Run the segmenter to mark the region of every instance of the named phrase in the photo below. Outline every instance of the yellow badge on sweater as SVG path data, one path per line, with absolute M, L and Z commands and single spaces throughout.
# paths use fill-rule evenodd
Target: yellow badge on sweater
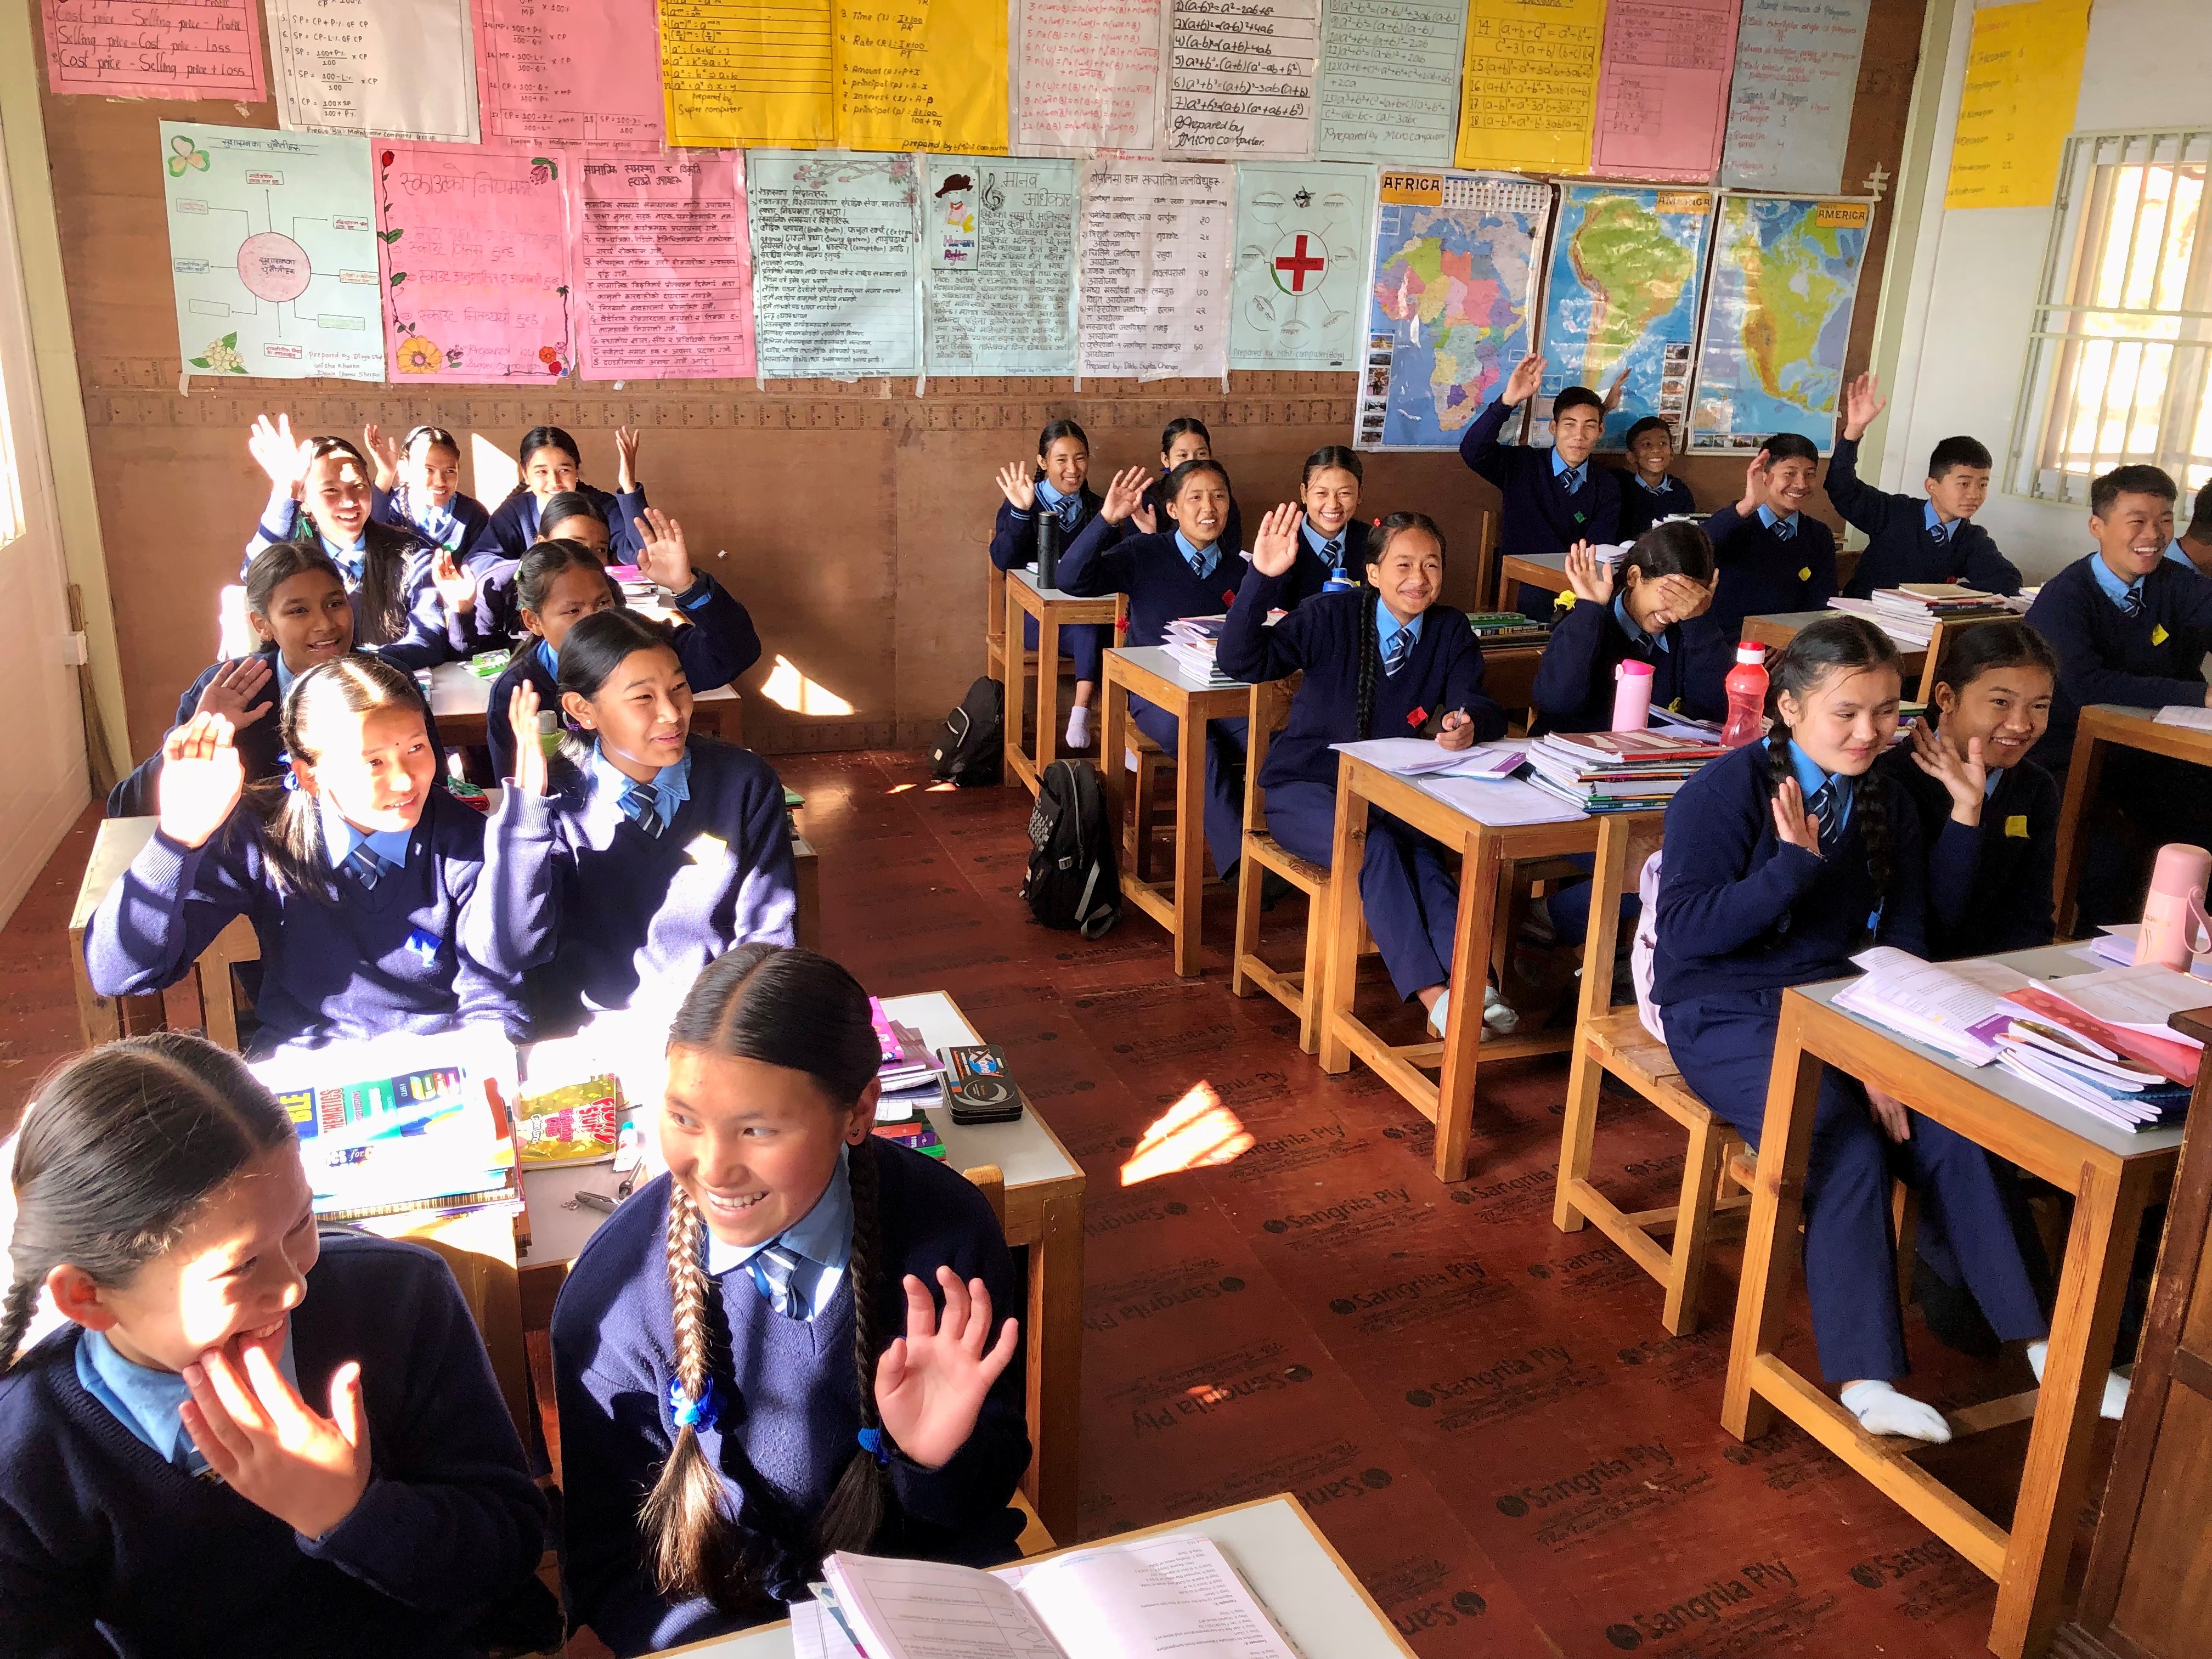
M 2005 820 L 2004 833 L 2007 837 L 2027 839 L 2029 836 L 2027 816 L 2024 814 L 2008 815 Z
M 1809 581 L 1813 574 L 1810 567 L 1808 566 L 1801 568 L 1797 574 L 1798 580 L 1802 581 Z
M 2151 642 L 2154 645 L 2163 645 L 2170 636 L 2167 629 L 2161 624 L 2155 624 L 2151 634 Z

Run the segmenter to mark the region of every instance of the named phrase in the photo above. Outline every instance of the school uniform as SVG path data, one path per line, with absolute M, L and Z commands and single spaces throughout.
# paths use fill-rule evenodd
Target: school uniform
M 746 941 L 795 944 L 796 885 L 781 781 L 757 754 L 694 735 L 681 763 L 663 769 L 652 785 L 638 785 L 615 769 L 595 748 L 581 766 L 556 757 L 544 795 L 507 788 L 488 832 L 487 903 L 467 918 L 469 947 L 499 972 L 526 981 L 535 1036 L 564 1036 L 599 1012 L 665 1002 L 671 1013 L 701 969 L 723 952 Z
M 1355 586 L 1365 580 L 1366 551 L 1372 531 L 1370 522 L 1353 517 L 1336 537 L 1325 537 L 1309 522 L 1302 524 L 1297 557 L 1284 584 L 1280 602 L 1286 610 L 1321 593 L 1339 568 Z
M 1518 414 L 1518 406 L 1509 408 L 1500 397 L 1478 415 L 1462 438 L 1459 453 L 1468 466 L 1499 489 L 1504 502 L 1498 546 L 1502 556 L 1536 557 L 1559 553 L 1581 540 L 1597 544 L 1619 541 L 1623 486 L 1617 474 L 1587 458 L 1580 466 L 1568 467 L 1554 448 L 1500 442 L 1499 434 L 1507 420 Z M 1525 615 L 1547 619 L 1554 602 L 1549 592 L 1522 583 L 1516 601 Z
M 1928 498 L 1877 489 L 1857 476 L 1858 440 L 1838 438 L 1824 478 L 1826 491 L 1838 514 L 1870 538 L 1844 592 L 1850 598 L 1868 599 L 1875 590 L 1911 583 L 1955 582 L 1992 593 L 2017 594 L 2023 582 L 2019 569 L 2001 553 L 1988 532 L 1970 520 L 1942 520 Z
M 1166 510 L 1164 490 L 1167 475 L 1164 473 L 1146 486 L 1139 504 L 1152 512 L 1157 533 L 1166 533 L 1176 528 L 1176 524 Z M 1243 538 L 1241 510 L 1232 495 L 1219 541 L 1220 544 L 1231 552 L 1249 552 Z
M 455 554 L 465 568 L 483 556 L 475 551 L 491 516 L 489 510 L 477 500 L 459 490 L 443 507 L 412 499 L 409 486 L 403 483 L 392 492 L 372 487 L 372 519 L 416 532 L 434 547 Z
M 878 1137 L 872 1148 L 878 1169 L 878 1232 L 871 1283 L 854 1283 L 849 1186 L 842 1231 L 818 1219 L 848 1177 L 842 1164 L 830 1193 L 777 1241 L 793 1262 L 785 1285 L 775 1262 L 708 1238 L 702 1246 L 718 1345 L 726 1338 L 726 1359 L 715 1364 L 716 1423 L 699 1433 L 770 1600 L 735 1615 L 720 1613 L 703 1599 L 672 1603 L 662 1595 L 646 1562 L 637 1524 L 639 1494 L 651 1487 L 677 1437 L 670 1402 L 676 1376 L 672 1303 L 666 1274 L 669 1176 L 647 1182 L 592 1235 L 570 1271 L 553 1312 L 551 1337 L 563 1452 L 563 1581 L 572 1616 L 620 1656 L 649 1652 L 782 1617 L 781 1601 L 803 1599 L 817 1568 L 806 1538 L 856 1446 L 861 1424 L 854 1354 L 854 1298 L 872 1296 L 880 1349 L 906 1330 L 903 1274 L 933 1285 L 940 1266 L 987 1285 L 995 1321 L 1019 1310 L 1011 1257 L 986 1200 L 954 1170 Z M 890 1502 L 872 1553 L 989 1566 L 1012 1559 L 1022 1520 L 1007 1507 L 1031 1453 L 1024 1411 L 1024 1364 L 1018 1353 L 988 1390 L 970 1438 L 941 1468 L 923 1468 L 886 1443 Z
M 437 1034 L 461 1024 L 495 1023 L 519 1037 L 526 1023 L 518 985 L 465 946 L 462 927 L 484 867 L 484 817 L 434 785 L 414 830 L 365 836 L 327 809 L 321 823 L 332 870 L 329 895 L 282 889 L 265 856 L 260 823 L 242 808 L 202 847 L 189 849 L 157 830 L 104 898 L 82 942 L 91 984 L 101 996 L 137 995 L 176 983 L 229 921 L 249 917 L 259 943 L 263 973 L 255 1009 L 262 1028 L 251 1052 L 258 1058 L 282 1047 L 372 1038 L 398 1030 Z
M 399 1654 L 453 1659 L 516 1639 L 519 1620 L 537 1613 L 541 1641 L 555 1611 L 536 1577 L 547 1515 L 469 1310 L 444 1262 L 427 1248 L 362 1236 L 325 1237 L 302 1304 L 291 1314 L 283 1367 L 313 1411 L 327 1412 L 330 1378 L 341 1364 L 357 1360 L 374 1473 L 355 1510 L 320 1539 L 307 1539 L 221 1481 L 186 1472 L 203 1462 L 177 1419 L 183 1379 L 121 1362 L 104 1339 L 67 1323 L 32 1348 L 0 1389 L 0 1650 L 27 1656 L 118 1654 L 128 1659 L 385 1659 Z
M 1951 798 L 1942 782 L 1920 770 L 1905 743 L 1877 763 L 1914 804 L 1928 860 L 1928 941 L 1936 960 L 1960 959 L 2046 945 L 2055 938 L 2053 884 L 2060 793 L 2050 774 L 2030 760 L 1988 772 L 1981 822 L 1972 828 L 1953 821 Z
M 1729 642 L 1738 640 L 1745 617 L 1824 609 L 1838 591 L 1834 532 L 1825 524 L 1800 511 L 1784 517 L 1763 504 L 1749 517 L 1740 517 L 1732 503 L 1709 517 L 1705 525 L 1721 575 L 1714 603 L 1708 613 Z
M 406 666 L 426 666 L 451 659 L 453 653 L 439 645 L 448 633 L 444 605 L 432 579 L 434 548 L 412 528 L 393 526 L 372 516 L 351 545 L 343 545 L 323 533 L 288 492 L 273 493 L 246 547 L 239 577 L 244 582 L 254 559 L 268 547 L 284 541 L 307 538 L 321 548 L 337 567 L 353 603 L 356 645 L 380 649 L 405 643 L 402 653 Z M 370 551 L 387 551 L 398 561 L 402 610 L 396 628 L 386 619 L 368 617 L 362 610 L 359 590 Z
M 1103 500 L 1086 485 L 1075 495 L 1063 495 L 1043 479 L 1035 480 L 1036 504 L 1026 513 L 1003 501 L 998 510 L 988 554 L 995 568 L 1004 572 L 1040 564 L 1041 544 L 1048 541 L 1059 559 L 1083 530 L 1098 520 Z M 1060 640 L 1073 662 L 1078 681 L 1096 682 L 1101 678 L 1103 652 L 1109 643 L 1109 624 L 1071 624 L 1060 628 Z M 1037 618 L 1024 615 L 1024 648 L 1036 649 L 1039 639 Z M 1120 527 L 1109 526 L 1116 538 L 1126 532 Z
M 1328 868 L 1333 860 L 1338 760 L 1330 745 L 1380 736 L 1413 735 L 1446 714 L 1463 710 L 1472 721 L 1475 742 L 1495 740 L 1506 730 L 1505 714 L 1484 692 L 1481 653 L 1462 612 L 1438 604 L 1401 627 L 1369 588 L 1322 595 L 1266 627 L 1286 578 L 1264 576 L 1255 569 L 1246 572 L 1217 655 L 1224 672 L 1254 683 L 1304 673 L 1284 729 L 1273 742 L 1261 775 L 1269 833 L 1293 854 Z M 1359 880 L 1366 921 L 1401 998 L 1449 979 L 1456 925 L 1458 855 L 1385 813 L 1371 812 Z M 1356 730 L 1362 629 L 1376 628 L 1377 655 L 1370 729 Z
M 1163 643 L 1168 623 L 1185 617 L 1222 615 L 1231 608 L 1249 565 L 1223 542 L 1200 550 L 1179 530 L 1117 538 L 1102 518 L 1085 527 L 1060 562 L 1060 581 L 1065 591 L 1093 598 L 1120 592 L 1128 595 L 1127 647 L 1154 647 Z M 1206 736 L 1205 833 L 1218 874 L 1225 877 L 1241 858 L 1243 771 L 1247 721 L 1239 718 L 1209 720 Z M 1141 731 L 1171 755 L 1178 753 L 1179 720 L 1143 698 L 1129 698 L 1130 715 Z M 1102 764 L 1121 765 L 1121 756 L 1101 756 Z
M 1924 956 L 1927 873 L 1917 811 L 1907 796 L 1889 791 L 1891 876 L 1887 896 L 1878 894 L 1869 865 L 1863 781 L 1826 776 L 1792 744 L 1788 750 L 1810 813 L 1821 818 L 1822 855 L 1780 842 L 1772 819 L 1768 744 L 1760 741 L 1706 764 L 1674 797 L 1666 817 L 1654 982 L 1671 1055 L 1693 1091 L 1757 1147 L 1763 1129 L 1782 993 L 1787 988 L 1855 974 L 1850 956 L 1873 941 Z M 1966 1282 L 2001 1340 L 2041 1338 L 2048 1330 L 2013 1233 L 2002 1191 L 1986 1152 L 1915 1111 L 1908 1140 L 1893 1146 L 1871 1118 L 1861 1085 L 1832 1066 L 1823 1073 L 1805 1194 L 1804 1267 L 1821 1368 L 1830 1382 L 1896 1379 L 1908 1370 L 1889 1228 L 1889 1179 L 1893 1164 L 1938 1212 Z
M 1627 660 L 1652 667 L 1650 705 L 1705 720 L 1725 717 L 1725 676 L 1733 665 L 1733 639 L 1715 623 L 1711 611 L 1669 625 L 1655 638 L 1631 621 L 1623 592 L 1604 605 L 1580 598 L 1556 619 L 1540 661 L 1532 694 L 1534 711 L 1532 734 L 1610 731 L 1619 665 Z
M 1620 475 L 1620 511 L 1617 538 L 1623 542 L 1632 542 L 1654 526 L 1670 517 L 1695 515 L 1697 509 L 1693 493 L 1686 483 L 1668 473 L 1656 487 L 1647 483 L 1641 473 L 1632 469 Z
M 474 568 L 501 558 L 520 559 L 537 539 L 543 502 L 530 489 L 519 484 L 489 516 L 486 524 L 471 544 L 469 563 Z M 648 505 L 642 485 L 617 495 L 579 481 L 573 490 L 592 502 L 610 527 L 610 562 L 634 565 L 642 547 L 635 523 Z

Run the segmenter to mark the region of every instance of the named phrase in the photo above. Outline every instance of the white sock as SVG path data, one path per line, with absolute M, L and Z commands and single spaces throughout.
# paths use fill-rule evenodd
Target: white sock
M 2120 1420 L 2124 1415 L 2131 1387 L 2130 1379 L 2114 1372 L 2108 1372 L 2100 1407 L 2100 1416 L 2110 1420 Z M 2039 1340 L 2027 1344 L 2027 1357 L 2039 1385 L 2042 1382 L 2047 1358 L 2048 1340 Z
M 1486 984 L 1484 1017 L 1486 1025 L 1500 1035 L 1510 1033 L 1518 1026 L 1518 1012 L 1505 1002 L 1497 989 Z
M 1090 741 L 1090 708 L 1077 704 L 1070 708 L 1066 734 L 1066 746 L 1071 749 L 1086 749 Z
M 1436 1001 L 1428 1012 L 1427 1018 L 1430 1028 L 1440 1036 L 1445 1034 L 1449 1017 L 1450 994 L 1448 988 L 1439 994 Z
M 1869 1433 L 1896 1435 L 1932 1443 L 1946 1443 L 1952 1438 L 1948 1425 L 1942 1413 L 1932 1406 L 1899 1393 L 1887 1381 L 1865 1380 L 1851 1383 L 1841 1391 L 1840 1401 Z

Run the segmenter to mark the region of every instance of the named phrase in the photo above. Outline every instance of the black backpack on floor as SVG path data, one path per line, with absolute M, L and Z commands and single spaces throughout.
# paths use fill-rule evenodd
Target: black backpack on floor
M 1116 848 L 1099 775 L 1089 762 L 1056 761 L 1044 771 L 1030 826 L 1033 850 L 1021 893 L 1037 921 L 1049 927 L 1079 932 L 1086 939 L 1098 939 L 1119 920 L 1121 906 Z
M 988 675 L 975 681 L 959 705 L 945 719 L 931 751 L 934 778 L 963 787 L 1000 784 L 1003 768 L 1003 686 Z

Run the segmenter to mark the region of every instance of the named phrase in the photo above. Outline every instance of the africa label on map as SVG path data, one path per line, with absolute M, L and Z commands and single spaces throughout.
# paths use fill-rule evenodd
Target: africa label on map
M 1553 397 L 1568 385 L 1581 385 L 1605 392 L 1625 371 L 1627 377 L 1620 403 L 1607 416 L 1604 447 L 1620 449 L 1634 421 L 1654 413 L 1667 420 L 1680 441 L 1686 410 L 1712 196 L 1706 191 L 1580 185 L 1566 186 L 1557 220 L 1541 337 L 1546 367 L 1534 413 L 1539 422 L 1548 418 Z
M 1454 174 L 1385 173 L 1382 178 L 1356 442 L 1366 448 L 1431 448 L 1455 447 L 1461 434 L 1529 347 L 1530 315 L 1550 186 L 1528 181 Z
M 1765 437 L 1785 431 L 1807 435 L 1825 453 L 1832 444 L 1848 333 L 1870 223 L 1870 207 L 1861 202 L 1724 196 L 1718 219 L 1705 330 L 1692 410 L 1692 447 L 1705 450 L 1753 452 Z

